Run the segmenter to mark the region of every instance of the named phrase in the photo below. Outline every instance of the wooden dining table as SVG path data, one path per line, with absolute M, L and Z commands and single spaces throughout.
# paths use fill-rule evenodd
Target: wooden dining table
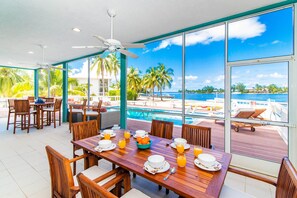
M 190 145 L 190 149 L 185 150 L 185 153 L 187 160 L 186 166 L 182 168 L 177 166 L 176 158 L 177 156 L 177 151 L 169 145 L 173 141 L 155 136 L 150 136 L 152 143 L 150 149 L 144 150 L 137 149 L 136 141 L 131 134 L 131 138 L 126 141 L 127 143 L 125 148 L 121 149 L 117 146 L 114 150 L 101 152 L 97 152 L 94 148 L 98 145 L 98 141 L 101 139 L 100 135 L 72 142 L 73 144 L 82 148 L 85 153 L 90 153 L 94 155 L 105 159 L 119 166 L 147 179 L 168 189 L 183 197 L 219 197 L 227 172 L 231 159 L 231 154 L 211 149 L 203 148 L 203 153 L 211 154 L 216 157 L 217 161 L 222 164 L 221 170 L 212 172 L 203 170 L 197 167 L 194 163 L 195 157 L 193 151 L 193 145 Z M 157 154 L 164 156 L 166 161 L 170 163 L 170 167 L 176 167 L 176 173 L 170 176 L 168 180 L 162 180 L 169 172 L 169 170 L 162 173 L 158 173 L 154 175 L 144 170 L 144 164 L 147 160 L 149 156 Z M 116 137 L 111 138 L 112 142 L 117 144 L 119 139 L 123 138 L 124 130 L 116 130 Z
M 41 124 L 41 118 L 42 110 L 44 106 L 49 106 L 54 105 L 54 102 L 37 103 L 34 102 L 29 104 L 31 105 L 30 106 L 35 108 L 36 110 L 36 127 L 37 129 L 41 129 L 44 127 Z

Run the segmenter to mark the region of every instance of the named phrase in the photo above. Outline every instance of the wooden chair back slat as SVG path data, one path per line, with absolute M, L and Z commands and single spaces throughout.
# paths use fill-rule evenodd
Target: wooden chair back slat
M 16 114 L 19 113 L 29 113 L 30 111 L 30 105 L 29 100 L 14 100 L 14 107 Z
M 54 107 L 55 111 L 59 111 L 61 109 L 62 99 L 56 99 L 55 102 Z
M 91 180 L 82 174 L 79 174 L 77 177 L 79 185 L 82 198 L 106 198 L 104 197 L 113 198 L 117 198 L 117 196 L 116 196 L 103 187 L 99 185 L 95 182 Z
M 206 148 L 211 148 L 211 128 L 199 126 L 195 125 L 183 124 L 182 129 L 182 138 L 186 139 L 189 144 L 198 145 L 199 145 Z
M 28 96 L 28 98 L 26 98 L 30 101 L 28 102 L 34 102 L 35 98 L 34 96 Z
M 45 100 L 45 102 L 54 102 L 54 98 L 44 98 Z
M 164 121 L 158 120 L 152 120 L 151 129 L 151 130 L 150 134 L 154 136 L 170 139 L 172 139 L 173 129 L 173 122 Z
M 75 141 L 86 138 L 91 137 L 97 135 L 98 135 L 98 127 L 97 120 L 92 120 L 88 121 L 75 123 L 71 126 L 73 126 L 73 141 Z M 76 151 L 79 148 L 75 148 Z
M 8 103 L 9 109 L 14 109 L 14 100 L 16 99 L 8 99 Z
M 74 184 L 73 177 L 71 169 L 69 160 L 49 146 L 46 146 L 46 150 L 48 158 L 50 169 L 51 181 L 52 195 L 57 194 L 62 197 L 68 198 L 73 196 L 70 189 Z
M 276 188 L 276 198 L 278 198 L 297 197 L 297 174 L 296 170 L 291 163 L 287 157 L 284 157 L 282 161 L 281 167 L 279 173 Z

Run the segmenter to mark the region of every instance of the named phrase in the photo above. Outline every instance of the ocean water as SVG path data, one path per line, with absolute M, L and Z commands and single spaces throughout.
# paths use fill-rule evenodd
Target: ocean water
M 231 99 L 245 100 L 260 101 L 268 101 L 268 100 L 276 102 L 288 102 L 288 94 L 232 94 Z M 186 93 L 186 95 L 185 95 L 187 100 L 198 100 L 202 101 L 211 100 L 215 98 L 224 98 L 224 94 L 214 94 L 216 93 L 210 94 L 206 94 L 190 93 Z M 182 99 L 182 94 L 178 92 L 163 92 L 162 95 L 167 96 L 173 96 L 174 99 Z M 160 94 L 158 93 L 154 93 L 158 95 Z

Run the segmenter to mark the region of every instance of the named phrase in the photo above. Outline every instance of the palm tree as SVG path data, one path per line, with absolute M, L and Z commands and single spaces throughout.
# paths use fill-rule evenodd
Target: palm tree
M 154 100 L 154 89 L 158 84 L 158 75 L 156 67 L 149 67 L 151 68 L 147 69 L 145 76 L 143 78 L 143 84 L 144 84 L 146 88 L 148 88 L 152 90 L 153 98 L 153 102 Z
M 141 79 L 139 75 L 140 73 L 138 69 L 139 68 L 133 68 L 135 67 L 131 66 L 128 68 L 127 81 L 127 86 L 129 90 L 133 90 L 137 92 L 141 89 Z
M 14 85 L 23 81 L 22 75 L 22 71 L 18 69 L 4 68 L 0 68 L 0 96 L 3 97 L 8 97 L 12 96 L 12 92 L 11 90 Z
M 110 75 L 114 74 L 114 76 L 117 84 L 118 80 L 117 78 L 120 68 L 120 64 L 119 60 L 114 52 L 113 54 L 109 54 L 107 58 L 107 62 L 110 74 Z
M 170 88 L 171 88 L 171 84 L 173 80 L 172 77 L 174 74 L 173 69 L 169 68 L 167 69 L 165 65 L 163 63 L 159 63 L 157 67 L 158 81 L 158 85 L 157 85 L 160 92 L 161 99 L 163 102 L 162 94 L 162 90 L 165 89 L 166 86 Z
M 104 75 L 105 73 L 110 71 L 110 68 L 108 63 L 108 59 L 102 58 L 98 55 L 98 57 L 97 55 L 93 61 L 92 60 L 91 70 L 96 70 L 97 77 L 99 77 L 100 74 L 101 76 L 103 92 L 103 97 L 105 94 Z

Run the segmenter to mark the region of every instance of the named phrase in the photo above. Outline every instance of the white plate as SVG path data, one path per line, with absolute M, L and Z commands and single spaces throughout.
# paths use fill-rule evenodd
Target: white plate
M 108 151 L 112 150 L 116 148 L 116 144 L 114 143 L 112 143 L 110 147 L 102 149 L 99 150 L 99 146 L 95 147 L 94 149 L 99 152 Z
M 116 133 L 112 133 L 110 137 L 115 137 L 116 135 Z M 100 135 L 103 139 L 104 137 L 104 133 L 102 133 L 104 132 L 100 133 Z
M 194 162 L 195 165 L 200 168 L 207 171 L 217 171 L 221 170 L 222 166 L 221 163 L 220 163 L 216 161 L 214 165 L 210 166 L 207 166 L 202 163 L 197 159 L 195 159 Z
M 138 135 L 137 137 L 135 133 L 133 136 L 135 138 L 137 138 L 138 137 Z M 142 136 L 143 137 L 148 137 L 147 133 L 146 135 Z
M 184 147 L 185 150 L 190 148 L 190 145 L 188 144 L 187 143 Z M 171 143 L 170 145 L 171 147 L 176 149 L 176 147 L 175 143 Z
M 157 170 L 156 174 L 157 173 L 161 173 L 165 172 L 170 169 L 170 165 L 166 160 L 164 166 L 162 166 L 162 168 Z M 149 172 L 146 168 L 147 166 L 149 169 L 153 169 L 149 164 L 149 163 L 147 160 L 144 164 L 145 169 L 144 167 L 144 169 Z

